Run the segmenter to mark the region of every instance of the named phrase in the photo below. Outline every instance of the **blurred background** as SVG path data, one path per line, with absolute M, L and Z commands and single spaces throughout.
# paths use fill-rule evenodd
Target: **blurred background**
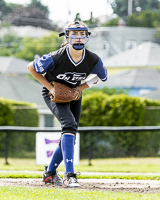
M 0 108 L 0 126 L 55 127 L 60 127 L 58 123 L 46 106 L 41 96 L 41 84 L 36 81 L 29 73 L 27 66 L 29 62 L 42 55 L 58 49 L 63 41 L 58 37 L 58 33 L 62 31 L 67 22 L 78 20 L 82 20 L 86 23 L 91 33 L 87 48 L 100 56 L 105 66 L 108 70 L 108 81 L 100 84 L 95 88 L 84 91 L 80 126 L 160 126 L 160 120 L 160 22 L 160 0 L 105 0 L 95 1 L 89 0 L 85 1 L 65 0 L 53 1 L 45 0 L 0 0 Z M 118 131 L 113 133 L 108 131 L 101 131 L 89 133 L 82 132 L 80 138 L 80 159 L 103 158 L 142 157 L 160 157 L 160 131 L 128 132 Z M 1 131 L 0 144 L 0 156 L 2 159 L 7 152 L 7 157 L 14 158 L 31 158 L 35 161 L 36 153 L 36 133 L 13 132 L 8 134 Z

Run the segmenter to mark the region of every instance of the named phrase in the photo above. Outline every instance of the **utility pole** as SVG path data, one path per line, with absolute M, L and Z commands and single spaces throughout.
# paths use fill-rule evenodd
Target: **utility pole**
M 133 0 L 128 0 L 128 16 L 132 14 L 132 6 Z
M 70 2 L 71 1 L 67 0 L 67 24 L 70 20 L 70 13 L 71 15 L 70 6 Z

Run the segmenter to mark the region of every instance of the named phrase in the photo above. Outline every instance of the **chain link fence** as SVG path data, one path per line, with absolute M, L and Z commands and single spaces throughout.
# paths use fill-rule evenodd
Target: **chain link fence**
M 120 158 L 136 157 L 139 158 L 156 157 L 160 157 L 160 126 L 138 127 L 79 127 L 80 139 L 80 160 L 87 159 L 90 166 L 92 159 Z M 54 134 L 54 132 L 60 132 L 60 128 L 40 128 L 18 127 L 5 127 L 1 126 L 0 129 L 1 140 L 0 145 L 0 157 L 5 159 L 5 163 L 8 164 L 8 158 L 12 158 L 29 159 L 36 160 L 36 132 L 50 132 Z

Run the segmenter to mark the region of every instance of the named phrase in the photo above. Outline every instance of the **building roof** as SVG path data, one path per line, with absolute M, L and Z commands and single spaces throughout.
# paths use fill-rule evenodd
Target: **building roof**
M 29 26 L 11 26 L 10 29 L 18 35 L 16 36 L 23 37 L 29 37 L 38 38 L 48 35 L 50 32 L 50 30 L 44 29 L 40 27 L 36 27 L 28 25 Z M 7 28 L 3 28 L 1 29 L 0 30 L 0 34 L 1 36 L 7 33 L 8 29 Z
M 9 57 L 0 57 L 0 64 L 1 62 L 0 69 L 0 73 L 8 73 L 23 74 L 29 74 L 29 72 L 27 68 L 27 66 L 29 63 L 29 61 L 20 59 L 19 58 Z
M 160 100 L 160 89 L 153 91 L 143 95 L 145 97 L 149 99 L 158 100 Z
M 160 88 L 160 70 L 152 69 L 131 69 L 129 70 L 122 70 L 118 73 L 110 76 L 108 74 L 108 80 L 105 82 L 99 84 L 98 86 L 100 87 L 104 87 L 104 86 L 112 88 L 130 88 L 134 87 L 145 88 L 151 88 L 153 89 Z
M 39 83 L 35 81 L 29 79 L 24 76 L 16 75 L 14 75 L 0 74 L 0 97 L 2 97 L 8 99 L 12 99 L 18 101 L 22 101 L 26 102 L 35 103 L 38 105 L 45 105 L 44 101 L 41 94 L 42 94 L 42 85 Z
M 106 58 L 108 59 L 103 60 L 104 65 L 107 67 L 143 67 L 160 66 L 160 45 L 151 42 L 147 42 L 145 43 L 144 43 L 135 48 L 131 49 L 114 56 L 110 57 Z

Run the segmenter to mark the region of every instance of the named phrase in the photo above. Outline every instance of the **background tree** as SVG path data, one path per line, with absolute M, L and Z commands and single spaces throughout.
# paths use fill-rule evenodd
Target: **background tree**
M 27 7 L 23 7 L 14 9 L 12 13 L 11 12 L 9 19 L 8 17 L 9 22 L 13 25 L 19 26 L 32 25 L 30 26 L 41 27 L 50 30 L 56 30 L 57 28 L 57 26 L 52 24 L 51 20 L 49 20 L 45 11 L 32 5 L 33 6 Z
M 142 11 L 139 15 L 133 14 L 129 16 L 128 17 L 127 22 L 127 26 L 143 27 L 156 28 L 160 26 L 160 13 L 158 11 L 154 10 L 155 11 L 145 10 L 147 11 Z
M 27 5 L 29 6 L 27 7 L 32 7 L 39 8 L 42 12 L 43 10 L 43 12 L 46 17 L 46 19 L 48 19 L 49 13 L 49 11 L 48 6 L 44 6 L 41 2 L 40 0 L 31 0 L 31 3 Z
M 87 25 L 89 28 L 93 28 L 99 26 L 100 25 L 99 20 L 98 18 L 94 18 L 92 14 L 92 13 L 91 11 L 90 18 L 89 20 L 84 20 L 84 21 Z
M 110 20 L 105 23 L 104 23 L 100 25 L 104 27 L 111 26 L 118 26 L 119 22 L 119 17 L 116 18 L 111 20 Z
M 6 3 L 4 0 L 0 0 L 0 20 L 2 20 L 16 8 L 18 7 L 22 7 L 21 6 L 20 4 Z
M 21 42 L 19 50 L 15 55 L 16 57 L 27 60 L 32 61 L 37 53 L 40 56 L 44 55 L 42 54 L 47 54 L 58 49 L 60 46 L 62 42 L 62 41 L 61 37 L 60 39 L 57 32 L 55 32 L 51 31 L 49 35 L 42 37 L 38 39 L 36 39 L 28 37 L 23 38 L 22 42 Z
M 50 21 L 48 17 L 49 15 L 49 11 L 48 6 L 44 6 L 41 2 L 40 0 L 31 0 L 31 3 L 26 6 L 25 6 L 18 4 L 6 4 L 4 0 L 0 0 L 0 20 L 6 21 L 12 25 L 21 26 L 29 25 L 37 27 L 41 27 L 45 29 L 52 30 L 58 30 L 58 28 L 56 24 L 53 24 L 51 20 Z
M 74 21 L 81 21 L 80 13 L 76 13 L 76 17 L 75 17 Z
M 36 39 L 28 37 L 21 38 L 16 35 L 11 28 L 8 28 L 8 30 L 6 34 L 1 38 L 0 39 L 0 56 L 11 56 L 27 60 L 32 61 L 37 53 L 40 57 L 41 56 L 50 52 L 58 49 L 60 46 L 62 42 L 62 39 L 58 37 L 58 33 L 56 32 L 51 31 L 49 35 Z
M 132 7 L 132 13 L 138 14 L 137 7 L 140 7 L 142 11 L 149 10 L 159 10 L 160 8 L 160 2 L 157 0 L 133 0 Z M 128 0 L 114 0 L 112 4 L 111 2 L 111 6 L 115 14 L 116 14 L 120 17 L 126 20 L 126 19 L 128 15 Z
M 12 30 L 10 29 L 12 28 L 8 27 L 7 30 L 6 34 L 2 35 L 4 36 L 0 38 L 0 56 L 13 56 L 15 55 L 18 50 L 19 52 L 20 45 L 20 41 L 21 43 L 22 38 L 16 36 L 18 35 Z

